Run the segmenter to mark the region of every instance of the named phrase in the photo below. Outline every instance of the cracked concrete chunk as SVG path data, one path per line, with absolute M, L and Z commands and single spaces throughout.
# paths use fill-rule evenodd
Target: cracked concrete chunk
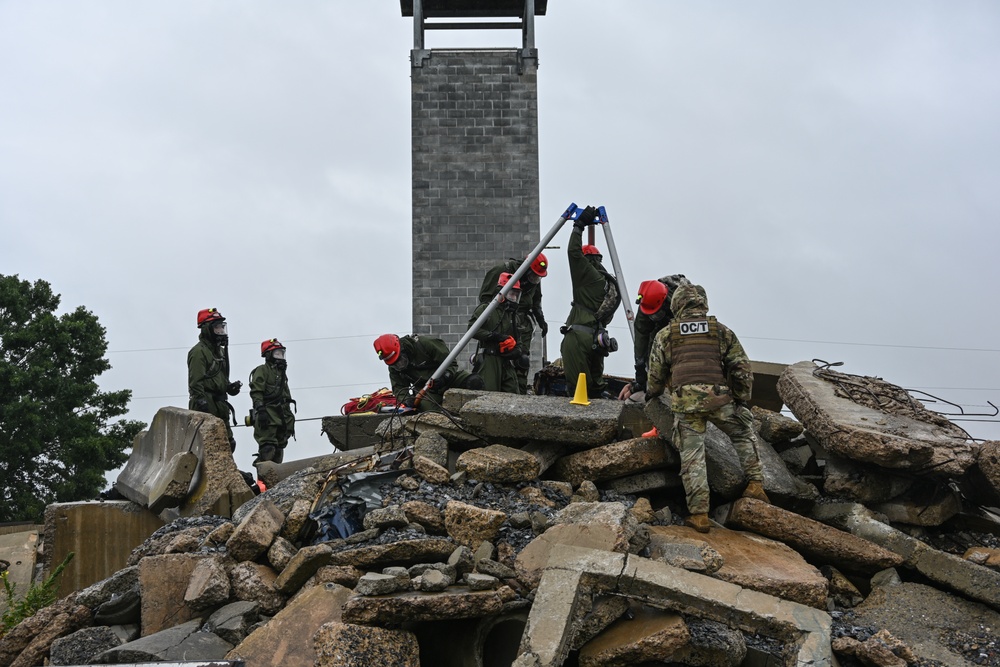
M 637 438 L 620 441 L 567 455 L 559 459 L 552 468 L 551 474 L 555 479 L 567 481 L 576 486 L 585 480 L 598 482 L 665 468 L 672 468 L 676 470 L 679 465 L 679 459 L 674 449 L 658 438 Z
M 233 567 L 230 576 L 233 596 L 239 600 L 255 602 L 260 605 L 262 613 L 269 615 L 277 613 L 285 605 L 286 597 L 275 588 L 276 574 L 270 567 L 256 563 L 244 562 Z
M 690 637 L 686 623 L 678 614 L 657 610 L 639 605 L 633 605 L 631 617 L 619 619 L 603 632 L 580 649 L 579 656 L 579 667 L 626 667 L 647 662 L 671 662 L 675 654 L 689 642 Z
M 725 524 L 752 531 L 775 540 L 779 540 L 819 562 L 833 565 L 855 572 L 871 574 L 880 570 L 902 564 L 903 558 L 897 554 L 874 543 L 838 529 L 752 498 L 742 498 L 733 503 Z
M 183 599 L 193 610 L 201 610 L 219 606 L 229 598 L 231 587 L 228 573 L 226 568 L 227 560 L 218 556 L 204 558 L 197 563 L 193 570 Z
M 676 530 L 661 526 L 649 526 L 650 542 L 648 546 L 649 559 L 663 562 L 676 567 L 706 574 L 712 574 L 720 569 L 724 563 L 723 556 L 703 540 L 682 535 Z
M 73 633 L 55 640 L 51 643 L 49 660 L 51 665 L 80 665 L 87 664 L 93 656 L 121 645 L 123 641 L 111 628 L 102 626 L 79 629 Z
M 474 618 L 500 613 L 505 603 L 517 597 L 509 587 L 504 586 L 494 591 L 471 591 L 466 588 L 453 587 L 439 593 L 409 592 L 377 597 L 353 597 L 344 604 L 343 619 L 347 623 L 378 624 L 384 625 L 397 623 Z
M 443 513 L 448 534 L 459 544 L 473 548 L 477 548 L 483 541 L 491 541 L 496 535 L 507 516 L 504 512 L 480 507 L 453 500 L 448 502 Z
M 329 545 L 323 543 L 299 549 L 286 565 L 276 580 L 275 585 L 276 590 L 286 594 L 292 594 L 297 590 L 322 567 L 326 566 L 332 558 L 332 550 Z
M 335 552 L 331 556 L 330 565 L 351 565 L 358 568 L 367 569 L 393 564 L 410 565 L 422 562 L 435 562 L 445 560 L 455 550 L 456 543 L 446 538 L 426 538 L 422 539 L 406 540 L 388 544 L 363 547 Z
M 222 660 L 233 646 L 210 632 L 200 631 L 201 619 L 195 619 L 174 626 L 104 652 L 95 658 L 98 662 L 111 663 L 125 663 L 179 661 L 190 659 L 190 656 L 197 656 L 201 660 Z
M 502 445 L 491 445 L 483 448 L 470 449 L 459 456 L 456 465 L 457 470 L 466 472 L 468 476 L 479 481 L 506 484 L 515 484 L 536 479 L 541 471 L 539 460 L 529 452 Z
M 906 470 L 917 473 L 960 476 L 974 463 L 977 448 L 959 429 L 942 417 L 937 423 L 919 420 L 904 413 L 891 414 L 860 404 L 838 392 L 838 383 L 847 386 L 858 383 L 866 383 L 865 394 L 873 393 L 869 386 L 875 379 L 846 375 L 827 370 L 820 373 L 828 380 L 813 373 L 819 368 L 812 362 L 804 361 L 787 367 L 779 379 L 778 390 L 785 403 L 810 434 L 826 449 L 839 456 L 888 468 Z M 899 387 L 882 383 L 886 393 Z
M 240 562 L 253 560 L 266 551 L 280 531 L 285 517 L 278 508 L 267 499 L 258 503 L 243 519 L 238 525 L 226 543 L 227 550 L 234 561 Z
M 256 629 L 226 655 L 226 660 L 244 660 L 248 667 L 263 667 L 274 665 L 285 667 L 313 667 L 316 655 L 312 645 L 312 638 L 323 624 L 341 619 L 342 606 L 351 594 L 350 589 L 331 583 L 314 586 L 292 601 L 266 624 Z
M 224 606 L 212 613 L 205 623 L 203 629 L 214 633 L 224 640 L 233 645 L 237 645 L 244 640 L 248 633 L 250 628 L 260 620 L 260 607 L 255 602 L 239 601 Z
M 550 396 L 522 396 L 497 392 L 489 392 L 467 402 L 462 406 L 460 415 L 469 428 L 489 441 L 508 440 L 541 440 L 552 443 L 565 444 L 577 450 L 613 442 L 619 431 L 619 421 L 623 407 L 622 402 L 601 400 L 586 406 L 571 405 L 569 398 Z
M 170 554 L 143 558 L 139 563 L 139 582 L 141 601 L 142 636 L 146 637 L 196 617 L 197 613 L 184 599 L 188 584 L 196 567 L 206 556 L 190 554 Z
M 419 647 L 416 636 L 410 631 L 398 629 L 388 629 L 343 623 L 334 621 L 323 625 L 315 634 L 313 644 L 316 656 L 315 667 L 370 667 L 376 665 L 407 667 L 420 667 Z

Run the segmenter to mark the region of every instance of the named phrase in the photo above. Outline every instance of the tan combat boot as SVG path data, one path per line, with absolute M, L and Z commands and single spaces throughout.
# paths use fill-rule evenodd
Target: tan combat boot
M 690 527 L 701 533 L 708 533 L 710 530 L 710 523 L 706 513 L 700 513 L 698 514 L 693 514 L 686 518 L 684 522 L 686 526 Z
M 764 502 L 770 504 L 769 499 L 764 489 L 761 481 L 750 481 L 743 492 L 743 497 L 756 499 Z

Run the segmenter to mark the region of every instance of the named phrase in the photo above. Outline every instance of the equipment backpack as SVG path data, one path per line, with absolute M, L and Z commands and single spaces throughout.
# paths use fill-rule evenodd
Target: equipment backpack
M 396 398 L 390 389 L 386 388 L 382 388 L 370 394 L 365 394 L 359 397 L 352 398 L 342 406 L 341 411 L 343 415 L 362 413 L 375 413 L 394 410 L 398 403 Z M 388 408 L 391 410 L 383 410 L 383 408 Z

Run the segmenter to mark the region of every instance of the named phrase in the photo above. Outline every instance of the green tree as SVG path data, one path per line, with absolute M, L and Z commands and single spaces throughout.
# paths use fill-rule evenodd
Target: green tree
M 107 349 L 106 331 L 95 315 L 84 308 L 56 316 L 61 297 L 42 279 L 32 284 L 17 277 L 0 275 L 0 521 L 40 521 L 47 503 L 92 499 L 106 485 L 104 473 L 125 463 L 134 436 L 146 426 L 142 422 L 131 420 L 110 421 L 126 413 L 131 390 L 101 392 L 95 379 L 112 366 L 104 357 Z

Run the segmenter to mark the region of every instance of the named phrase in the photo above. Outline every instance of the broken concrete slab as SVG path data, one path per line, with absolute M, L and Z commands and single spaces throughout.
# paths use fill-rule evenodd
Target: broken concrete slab
M 961 510 L 961 501 L 959 495 L 948 486 L 930 483 L 916 485 L 904 495 L 896 497 L 886 502 L 869 506 L 871 509 L 884 515 L 892 522 L 918 526 L 939 526 L 958 514 Z
M 568 398 L 551 396 L 522 396 L 497 392 L 489 392 L 463 404 L 460 415 L 469 429 L 490 441 L 522 441 L 539 440 L 566 445 L 574 449 L 583 449 L 615 441 L 620 431 L 620 419 L 623 407 L 620 401 L 594 400 L 587 406 L 572 405 Z
M 782 414 L 778 411 L 774 411 L 753 405 L 751 409 L 758 435 L 773 446 L 792 441 L 803 433 L 804 428 L 801 423 Z
M 716 572 L 723 566 L 724 562 L 722 555 L 703 540 L 679 534 L 677 530 L 660 530 L 661 526 L 651 526 L 648 531 L 650 540 L 647 550 L 649 559 L 666 563 L 672 566 L 706 574 L 712 574 Z
M 275 582 L 275 589 L 285 594 L 292 594 L 298 589 L 321 568 L 329 564 L 332 558 L 333 550 L 328 544 L 323 543 L 299 549 L 281 572 Z
M 680 615 L 633 604 L 631 618 L 618 620 L 599 635 L 581 648 L 579 654 L 579 667 L 611 667 L 617 665 L 634 665 L 649 662 L 673 662 L 673 656 L 691 640 L 686 624 Z
M 561 665 L 567 654 L 584 589 L 602 593 L 612 593 L 638 599 L 656 599 L 658 604 L 683 614 L 716 621 L 748 631 L 783 637 L 792 641 L 797 663 L 826 667 L 834 665 L 830 647 L 831 618 L 825 612 L 754 591 L 746 590 L 739 586 L 636 556 L 569 547 L 552 554 L 549 565 L 542 577 L 521 643 L 521 653 L 513 665 L 520 667 L 545 667 Z
M 340 620 L 343 605 L 352 593 L 349 589 L 333 583 L 313 587 L 291 602 L 266 624 L 255 630 L 227 654 L 226 660 L 244 660 L 247 667 L 269 667 L 274 664 L 286 667 L 313 667 L 316 656 L 311 640 L 321 626 L 329 622 Z
M 541 472 L 539 462 L 531 453 L 502 445 L 490 445 L 486 447 L 471 449 L 462 453 L 458 458 L 456 466 L 457 471 L 465 471 L 470 478 L 479 481 L 506 484 L 515 484 L 536 479 Z
M 635 438 L 597 447 L 564 456 L 556 462 L 550 473 L 553 478 L 569 482 L 575 487 L 585 480 L 598 482 L 665 468 L 679 469 L 679 458 L 673 448 L 656 438 Z
M 185 596 L 191 576 L 199 562 L 207 556 L 202 554 L 168 554 L 143 558 L 138 564 L 138 577 L 141 601 L 142 637 L 146 637 L 199 616 L 198 612 L 185 602 Z
M 810 557 L 813 561 L 833 565 L 846 570 L 870 575 L 880 570 L 900 565 L 904 561 L 901 556 L 874 543 L 825 524 L 752 498 L 742 498 L 733 503 L 725 520 L 726 524 L 754 532 L 769 538 L 781 541 Z
M 395 413 L 357 413 L 346 415 L 327 416 L 322 419 L 321 434 L 325 434 L 335 449 L 342 451 L 354 450 L 375 445 L 381 442 L 381 438 L 377 433 L 378 426 L 383 422 L 394 417 Z
M 381 624 L 474 618 L 500 613 L 506 603 L 517 597 L 509 587 L 503 586 L 495 590 L 483 591 L 472 591 L 465 587 L 454 586 L 438 593 L 408 592 L 376 597 L 353 596 L 344 604 L 343 619 L 346 623 Z
M 961 476 L 974 462 L 977 448 L 962 431 L 942 417 L 930 417 L 915 409 L 910 413 L 924 417 L 927 422 L 901 412 L 893 414 L 858 403 L 848 397 L 844 390 L 861 383 L 865 395 L 871 394 L 869 385 L 877 381 L 873 378 L 860 378 L 817 367 L 813 362 L 803 361 L 787 367 L 778 382 L 778 389 L 785 403 L 797 418 L 825 449 L 845 458 L 920 474 Z M 887 393 L 889 388 L 905 391 L 883 382 Z M 913 399 L 908 402 L 920 408 Z
M 600 483 L 598 488 L 623 494 L 636 495 L 661 490 L 681 489 L 683 484 L 678 471 L 656 470 L 647 472 L 608 480 Z
M 227 642 L 234 646 L 242 642 L 249 632 L 251 627 L 260 621 L 260 607 L 255 602 L 237 601 L 223 606 L 213 612 L 205 622 L 204 629 L 215 634 Z
M 152 505 L 164 508 L 160 514 L 168 520 L 181 516 L 196 516 L 210 514 L 229 516 L 253 495 L 233 460 L 225 422 L 209 414 L 172 407 L 158 409 L 148 429 L 136 436 L 129 459 L 116 481 L 116 489 L 129 499 L 145 507 Z M 189 454 L 195 454 L 198 463 L 192 475 L 188 475 L 190 460 Z M 189 476 L 185 494 L 177 491 L 185 475 Z
M 752 533 L 716 528 L 704 535 L 684 526 L 650 526 L 649 531 L 651 536 L 656 535 L 659 540 L 665 541 L 674 537 L 702 540 L 721 556 L 723 566 L 712 573 L 712 577 L 773 596 L 818 608 L 825 608 L 828 582 L 816 568 L 806 562 L 799 553 L 784 544 Z
M 337 551 L 331 554 L 329 565 L 349 565 L 362 569 L 369 569 L 391 565 L 410 565 L 419 563 L 445 561 L 454 550 L 456 545 L 452 540 L 445 538 L 420 538 L 404 540 L 388 544 L 375 545 Z
M 228 600 L 231 589 L 228 571 L 225 565 L 232 562 L 220 556 L 210 556 L 199 561 L 193 569 L 183 600 L 191 609 L 200 610 L 217 607 Z
M 102 626 L 96 626 L 82 629 L 53 641 L 50 648 L 49 665 L 81 665 L 88 664 L 93 656 L 120 646 L 124 643 L 115 631 L 108 627 Z
M 873 503 L 883 503 L 904 493 L 914 484 L 914 478 L 900 475 L 874 465 L 860 463 L 836 456 L 829 456 L 823 469 L 823 489 L 824 493 L 835 498 L 845 499 L 866 504 Z
M 860 505 L 848 503 L 831 503 L 815 507 L 813 515 L 816 519 L 840 528 L 895 552 L 904 558 L 903 566 L 916 570 L 931 580 L 967 597 L 984 603 L 996 609 L 1000 609 L 1000 572 L 985 567 L 951 554 L 940 551 L 876 519 L 870 510 Z
M 132 551 L 164 524 L 162 520 L 147 510 L 131 502 L 123 501 L 88 502 L 56 503 L 46 506 L 43 538 L 44 570 L 49 575 L 72 551 L 75 556 L 59 578 L 59 595 L 64 596 L 110 577 L 126 566 Z
M 627 598 L 614 595 L 597 595 L 595 596 L 580 596 L 580 603 L 585 607 L 581 609 L 582 615 L 579 621 L 575 623 L 575 633 L 570 644 L 571 650 L 577 650 L 600 634 L 605 629 L 625 614 L 629 610 L 630 602 Z
M 923 584 L 907 582 L 876 587 L 863 603 L 846 613 L 842 622 L 855 625 L 882 628 L 907 645 L 921 659 L 945 665 L 973 665 L 982 659 L 978 654 L 982 651 L 971 648 L 977 644 L 975 636 L 985 629 L 984 644 L 995 638 L 996 628 L 1000 627 L 1000 613 L 983 605 Z M 956 653 L 965 645 L 965 654 Z
M 413 632 L 406 630 L 364 626 L 334 621 L 323 625 L 316 633 L 313 642 L 316 658 L 315 663 L 316 667 L 345 667 L 369 665 L 391 665 L 401 667 L 420 667 L 420 653 L 417 639 Z
M 210 632 L 201 631 L 201 619 L 194 619 L 106 651 L 95 658 L 98 663 L 129 663 L 175 661 L 190 660 L 191 656 L 197 656 L 201 661 L 222 660 L 231 649 L 232 645 Z

